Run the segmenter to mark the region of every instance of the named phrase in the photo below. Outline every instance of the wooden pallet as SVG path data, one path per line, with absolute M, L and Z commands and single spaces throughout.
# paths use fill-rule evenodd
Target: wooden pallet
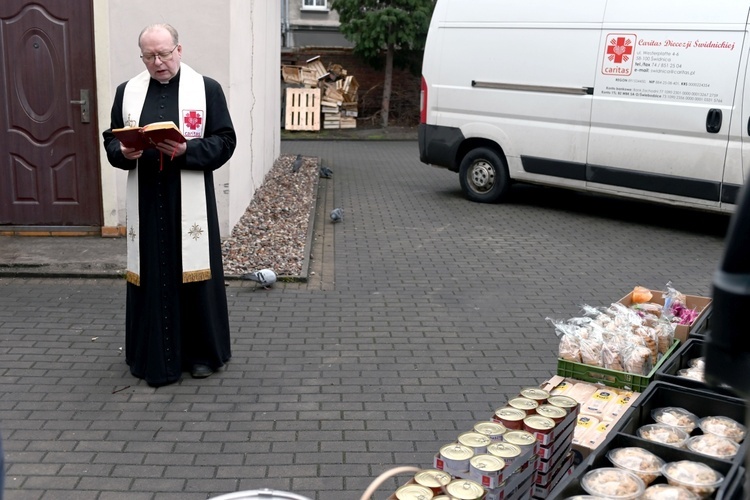
M 320 130 L 320 89 L 286 88 L 286 107 L 285 130 L 302 130 L 307 131 L 316 130 Z

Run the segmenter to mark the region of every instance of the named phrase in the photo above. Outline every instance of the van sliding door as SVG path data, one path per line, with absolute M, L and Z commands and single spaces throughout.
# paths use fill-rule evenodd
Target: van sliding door
M 719 208 L 738 70 L 741 64 L 748 12 L 748 1 L 720 0 L 700 3 L 681 0 L 608 0 L 597 65 L 587 163 L 587 187 L 592 190 L 711 209 Z
M 478 138 L 493 140 L 504 152 L 512 178 L 546 183 L 553 175 L 556 184 L 583 188 L 585 182 L 583 175 L 589 132 L 594 66 L 605 2 L 588 0 L 532 0 L 521 3 L 495 0 L 458 0 L 445 3 L 445 20 L 439 24 L 442 36 L 439 55 L 426 54 L 424 75 L 431 88 L 436 124 L 459 128 L 467 139 Z

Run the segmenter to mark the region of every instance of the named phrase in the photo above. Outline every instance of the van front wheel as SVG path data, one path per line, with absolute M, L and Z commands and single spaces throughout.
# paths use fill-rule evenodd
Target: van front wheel
M 506 163 L 496 152 L 488 148 L 481 147 L 472 150 L 464 157 L 461 163 L 459 173 L 461 187 L 466 197 L 471 201 L 487 203 L 494 203 L 502 200 L 508 193 L 510 186 L 510 181 Z

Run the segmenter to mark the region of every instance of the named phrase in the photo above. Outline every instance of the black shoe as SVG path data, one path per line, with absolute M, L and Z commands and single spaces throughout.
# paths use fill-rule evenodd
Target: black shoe
M 210 367 L 205 365 L 200 364 L 196 364 L 192 366 L 191 375 L 194 378 L 205 378 L 213 374 L 215 372 Z

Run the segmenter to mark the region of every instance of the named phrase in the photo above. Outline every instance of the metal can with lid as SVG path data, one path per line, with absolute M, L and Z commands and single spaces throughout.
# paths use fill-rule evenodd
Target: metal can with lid
M 476 455 L 470 459 L 470 474 L 477 480 L 483 476 L 494 479 L 497 482 L 502 475 L 502 472 L 506 465 L 503 459 L 490 454 L 482 454 L 480 455 Z
M 459 443 L 472 449 L 475 455 L 486 453 L 487 447 L 491 443 L 491 439 L 486 435 L 476 432 L 466 432 L 459 435 L 457 440 Z
M 513 444 L 504 442 L 497 442 L 499 443 L 494 443 L 488 446 L 488 453 L 503 460 L 508 470 L 513 469 L 513 466 L 517 464 L 522 452 L 521 448 Z
M 452 476 L 446 472 L 435 469 L 426 469 L 418 472 L 414 475 L 414 480 L 416 484 L 429 488 L 434 493 L 439 493 L 443 491 L 443 488 L 453 480 Z
M 504 407 L 496 410 L 493 418 L 504 425 L 509 430 L 519 430 L 523 428 L 523 420 L 527 415 L 525 411 L 510 407 Z
M 578 401 L 571 397 L 562 395 L 557 395 L 549 397 L 547 403 L 551 405 L 565 409 L 569 413 L 576 411 L 579 406 Z
M 520 396 L 536 401 L 540 404 L 546 403 L 548 398 L 550 397 L 550 393 L 547 391 L 539 388 L 533 387 L 523 388 L 520 392 Z
M 443 460 L 446 467 L 454 471 L 461 472 L 469 471 L 469 460 L 474 454 L 473 449 L 456 442 L 445 445 L 439 449 L 440 458 Z
M 503 435 L 503 440 L 508 443 L 513 444 L 521 448 L 522 454 L 523 456 L 529 450 L 532 454 L 535 450 L 537 441 L 535 436 L 531 433 L 525 430 L 513 430 L 515 431 L 510 431 Z
M 544 404 L 539 406 L 536 410 L 536 414 L 552 419 L 556 425 L 560 423 L 564 420 L 568 413 L 564 408 L 557 406 L 549 404 Z
M 535 433 L 548 434 L 552 432 L 556 424 L 551 418 L 539 415 L 532 415 L 524 418 L 524 430 L 525 430 L 531 433 Z
M 508 406 L 517 409 L 524 411 L 528 415 L 533 414 L 538 406 L 539 406 L 539 402 L 523 397 L 517 397 L 508 401 Z
M 496 442 L 501 440 L 503 434 L 508 430 L 502 423 L 493 421 L 483 421 L 475 424 L 473 428 L 475 432 L 485 435 L 490 438 L 491 442 Z
M 431 489 L 417 484 L 408 484 L 396 489 L 395 496 L 397 500 L 433 500 L 434 495 Z
M 446 488 L 448 495 L 455 500 L 483 500 L 485 497 L 485 491 L 483 487 L 474 481 L 466 479 L 458 479 L 451 482 Z

